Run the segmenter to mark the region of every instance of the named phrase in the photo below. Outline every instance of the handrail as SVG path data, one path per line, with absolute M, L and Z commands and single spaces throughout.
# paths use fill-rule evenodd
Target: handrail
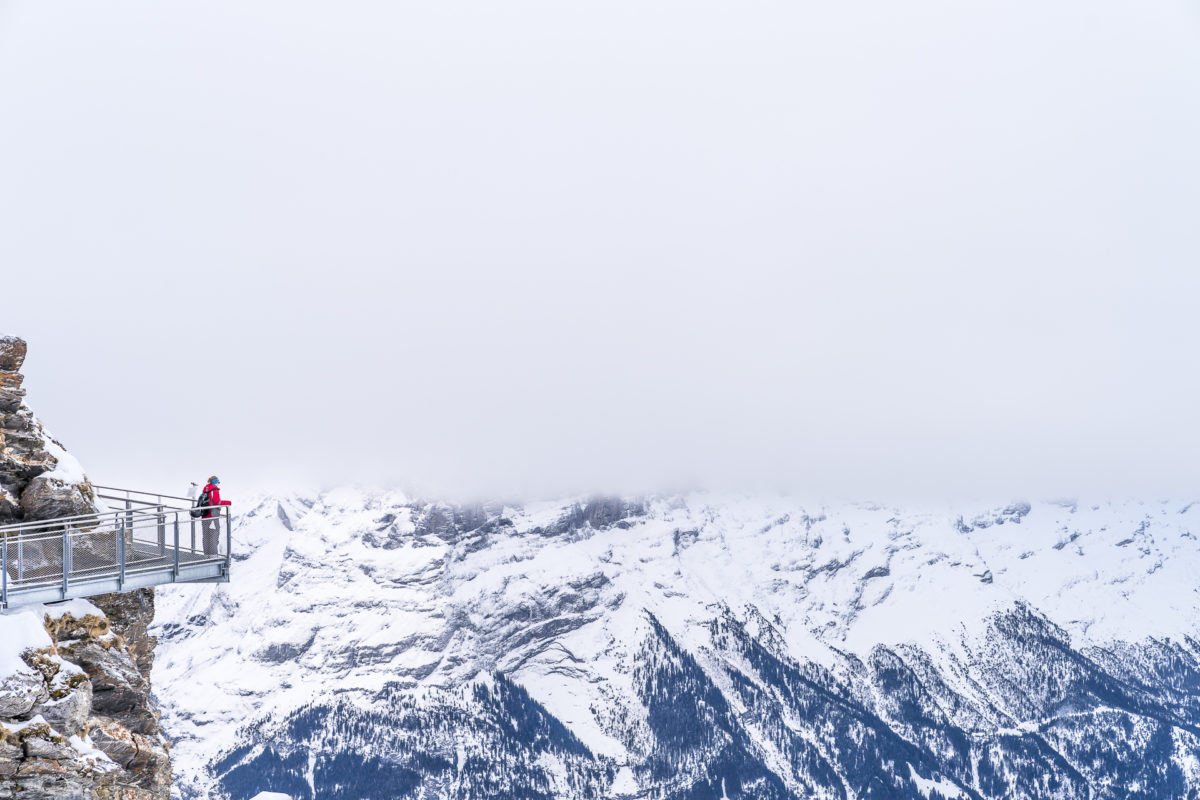
M 103 524 L 106 517 L 116 516 L 137 517 L 156 516 L 163 513 L 172 513 L 192 510 L 188 508 L 164 507 L 160 510 L 133 509 L 111 509 L 106 511 L 89 514 L 60 517 L 47 520 L 35 520 L 11 523 L 0 527 L 0 534 L 15 531 L 31 531 L 40 528 L 61 528 L 65 523 L 79 527 L 85 527 L 90 523 Z M 215 505 L 207 508 L 217 508 Z
M 136 506 L 146 508 L 167 508 L 173 510 L 186 510 L 194 506 L 190 504 L 185 505 L 158 501 L 151 501 L 126 498 L 108 494 L 96 493 L 96 497 L 103 500 L 116 501 L 126 503 L 126 508 L 121 509 L 110 507 L 110 510 L 119 510 L 123 511 L 128 510 L 132 506 Z
M 161 515 L 155 514 L 153 519 L 148 520 L 145 516 L 139 517 L 134 520 L 122 520 L 114 514 L 111 520 L 99 520 L 90 525 L 68 524 L 64 526 L 60 524 L 49 530 L 40 529 L 36 526 L 22 527 L 18 524 L 16 532 L 22 536 L 25 541 L 39 541 L 60 536 L 64 527 L 69 527 L 81 534 L 90 534 L 97 533 L 97 528 L 119 527 L 128 530 L 142 529 L 155 526 L 160 522 L 159 517 L 164 517 L 169 515 L 165 512 Z M 12 535 L 14 531 L 10 530 L 0 530 L 0 535 Z M 126 512 L 117 512 L 123 514 Z
M 10 523 L 0 527 L 0 534 L 11 531 L 32 529 L 32 528 L 49 526 L 60 527 L 64 524 L 69 523 L 77 524 L 84 520 L 93 520 L 114 514 L 124 514 L 128 512 L 124 509 L 118 510 L 114 509 L 109 511 L 89 514 L 60 517 L 48 520 L 40 520 Z M 145 513 L 136 511 L 133 513 Z
M 128 494 L 137 494 L 161 498 L 167 498 L 182 501 L 190 505 L 194 499 L 185 497 L 168 495 L 159 493 L 145 492 L 138 490 L 132 490 L 115 487 L 93 484 L 93 489 L 120 492 L 124 492 L 126 496 L 118 499 L 129 499 Z

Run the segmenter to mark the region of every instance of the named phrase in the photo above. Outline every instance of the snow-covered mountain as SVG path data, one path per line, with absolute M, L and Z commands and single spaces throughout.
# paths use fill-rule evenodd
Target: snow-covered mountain
M 285 497 L 259 500 L 235 521 L 233 583 L 214 587 L 170 587 L 158 594 L 156 685 L 181 796 L 244 799 L 269 789 L 300 798 L 1128 798 L 1195 797 L 1200 789 L 1200 552 L 1200 503 L 1014 503 L 963 509 L 808 505 L 789 498 L 695 495 L 634 500 L 606 499 L 509 507 L 459 507 L 415 502 L 397 493 L 337 490 L 315 498 Z

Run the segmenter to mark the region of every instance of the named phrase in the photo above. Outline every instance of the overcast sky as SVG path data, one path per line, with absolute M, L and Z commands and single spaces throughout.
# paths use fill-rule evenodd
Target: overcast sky
M 0 331 L 27 338 L 29 403 L 98 482 L 172 491 L 217 471 L 229 492 L 361 482 L 450 496 L 773 486 L 857 498 L 1091 494 L 1193 495 L 1200 485 L 1200 5 L 1182 0 L 859 0 L 855 2 L 658 0 L 52 2 L 0 0 Z

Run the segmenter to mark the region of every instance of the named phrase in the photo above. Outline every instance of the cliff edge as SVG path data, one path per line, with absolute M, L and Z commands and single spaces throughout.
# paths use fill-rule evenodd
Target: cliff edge
M 0 615 L 0 797 L 21 800 L 165 800 L 170 796 L 171 770 L 167 741 L 160 730 L 158 709 L 151 694 L 150 677 L 156 639 L 147 633 L 154 616 L 154 589 L 17 609 Z M 27 520 L 44 520 L 104 510 L 79 463 L 48 432 L 24 402 L 22 367 L 27 351 L 26 343 L 17 337 L 0 337 L 0 525 Z

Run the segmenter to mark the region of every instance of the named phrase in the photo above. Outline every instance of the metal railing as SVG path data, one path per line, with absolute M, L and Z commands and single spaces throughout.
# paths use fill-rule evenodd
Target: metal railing
M 231 543 L 230 505 L 206 507 L 206 517 L 192 518 L 192 501 L 181 497 L 97 486 L 97 497 L 110 509 L 97 513 L 39 521 L 29 521 L 0 526 L 0 609 L 24 602 L 45 602 L 51 599 L 67 599 L 170 582 L 228 581 Z

